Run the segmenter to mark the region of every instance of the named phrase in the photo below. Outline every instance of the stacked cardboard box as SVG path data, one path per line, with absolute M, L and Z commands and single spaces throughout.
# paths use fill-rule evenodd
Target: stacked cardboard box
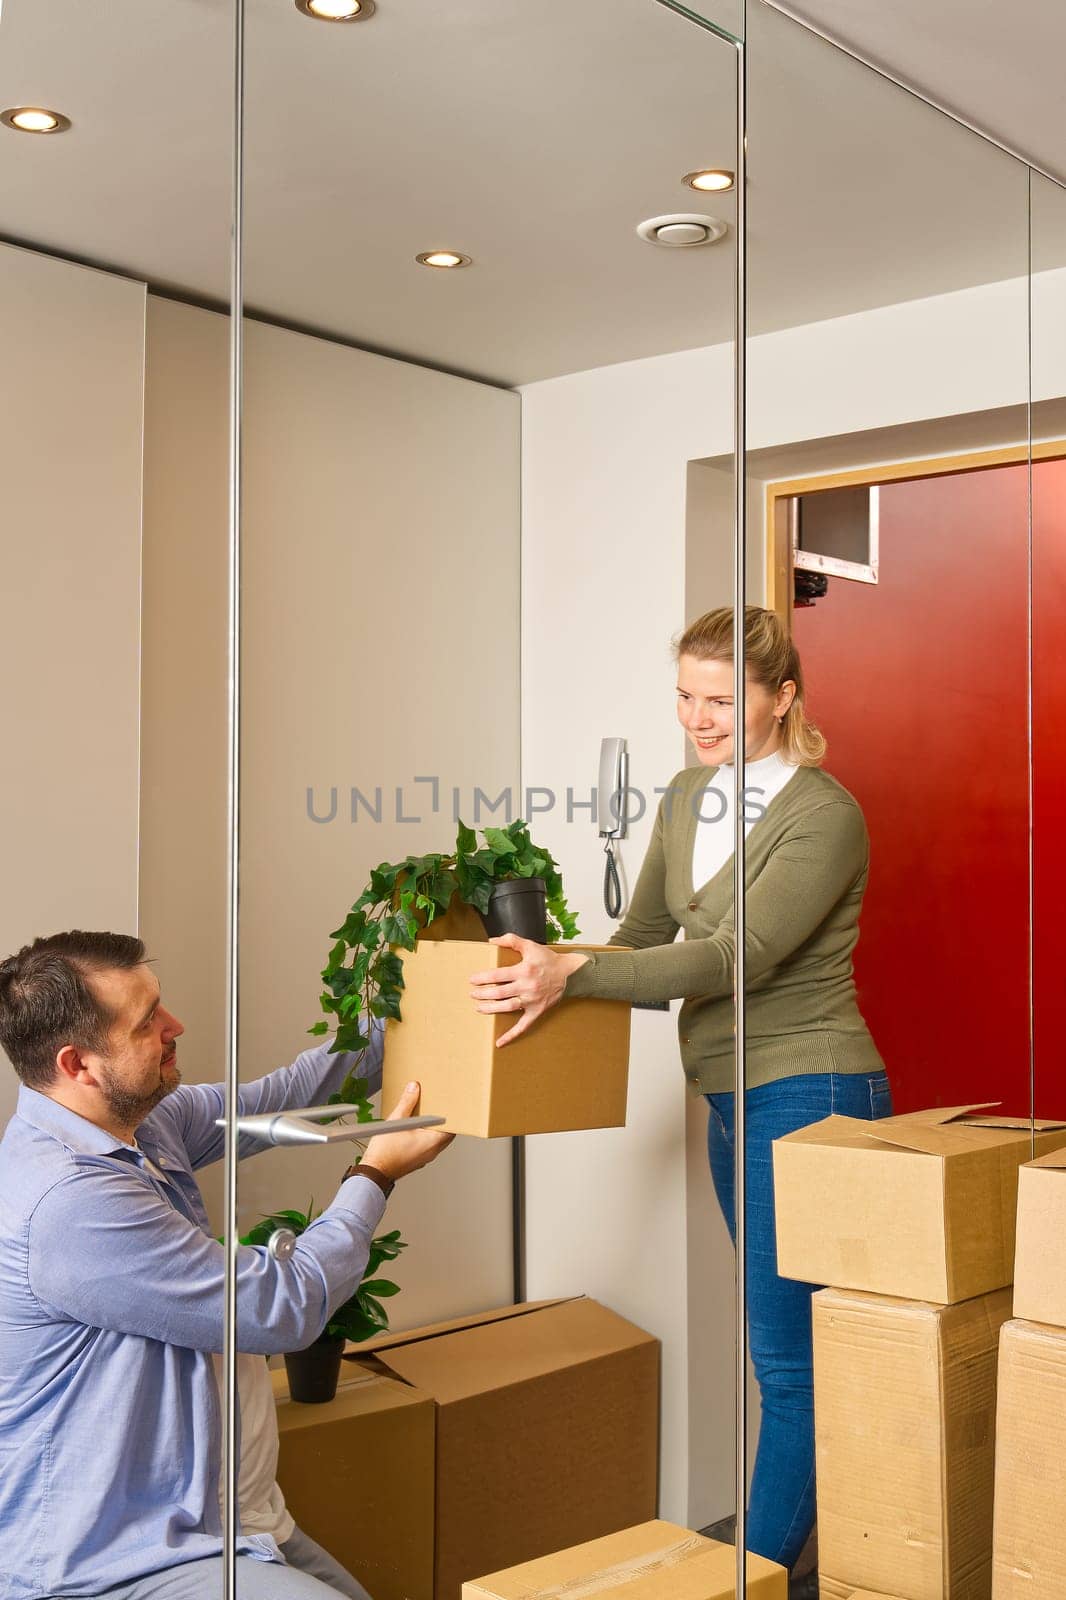
M 555 1597 L 585 1600 L 608 1593 L 612 1600 L 736 1600 L 736 1552 L 733 1548 L 667 1522 L 654 1521 L 463 1584 L 462 1600 L 551 1600 Z M 788 1576 L 783 1568 L 756 1555 L 747 1554 L 745 1587 L 748 1600 L 788 1600 Z
M 902 1594 L 909 1600 L 987 1600 L 990 1592 L 996 1365 L 999 1330 L 1010 1314 L 1009 1289 L 947 1307 L 855 1292 L 823 1291 L 814 1297 L 815 1388 L 819 1547 L 822 1572 L 850 1593 L 853 1585 Z
M 994 1533 L 993 1600 L 1061 1600 L 1066 1594 L 1066 1331 L 1066 1153 L 1046 1155 L 1022 1168 L 1020 1176 L 1014 1316 L 1003 1329 L 1000 1352 Z
M 638 1524 L 656 1515 L 659 1417 L 659 1342 L 593 1300 L 579 1299 L 515 1307 L 381 1338 L 353 1349 L 334 1402 L 305 1407 L 289 1401 L 282 1374 L 276 1377 L 281 1448 L 279 1481 L 298 1524 L 351 1570 L 377 1600 L 458 1600 L 464 1581 Z
M 776 1142 L 774 1150 L 779 1272 L 788 1277 L 834 1286 L 813 1297 L 819 1544 L 823 1600 L 837 1600 L 864 1589 L 909 1600 L 988 1600 L 991 1593 L 996 1367 L 999 1330 L 1010 1314 L 1018 1173 L 1031 1152 L 1029 1121 L 978 1116 L 974 1106 L 910 1114 L 874 1123 L 835 1116 Z M 1066 1145 L 1066 1130 L 1056 1123 L 1037 1134 L 1037 1147 L 1046 1152 Z

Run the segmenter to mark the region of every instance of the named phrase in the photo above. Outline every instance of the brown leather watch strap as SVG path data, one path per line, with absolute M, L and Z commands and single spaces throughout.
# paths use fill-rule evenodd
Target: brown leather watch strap
M 343 1175 L 342 1182 L 354 1177 L 361 1176 L 367 1178 L 378 1186 L 387 1200 L 395 1187 L 395 1180 L 390 1178 L 378 1169 L 363 1162 L 350 1166 Z

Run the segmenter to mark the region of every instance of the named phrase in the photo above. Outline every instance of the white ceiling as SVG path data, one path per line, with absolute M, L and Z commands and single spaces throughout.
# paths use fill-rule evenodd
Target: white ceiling
M 697 209 L 734 221 L 732 197 L 696 197 L 678 181 L 693 166 L 735 164 L 734 49 L 654 0 L 380 0 L 373 20 L 345 27 L 311 23 L 287 0 L 247 0 L 245 282 L 249 308 L 336 337 L 508 385 L 728 339 L 732 315 L 734 233 L 711 249 L 667 252 L 637 240 L 634 225 L 647 214 Z M 749 306 L 755 329 L 777 328 L 1024 273 L 1027 247 L 1025 168 L 756 0 L 749 10 Z M 0 34 L 0 106 L 39 101 L 68 113 L 75 128 L 63 137 L 32 139 L 0 129 L 0 236 L 117 268 L 189 296 L 223 302 L 228 294 L 231 92 L 231 0 L 106 0 L 4 0 Z M 1066 261 L 1066 197 L 1051 189 L 1043 209 L 1043 257 Z M 416 251 L 447 245 L 474 256 L 474 267 L 447 275 L 415 266 Z M 875 5 L 811 0 L 813 9 L 878 23 Z M 736 0 L 707 0 L 705 14 L 729 23 Z M 903 0 L 890 11 L 922 13 L 922 0 Z
M 786 10 L 808 21 L 865 58 L 998 139 L 1060 180 L 1066 181 L 1066 131 L 1062 103 L 1062 69 L 1066 54 L 1066 6 L 1055 0 L 967 0 L 825 0 L 784 0 Z

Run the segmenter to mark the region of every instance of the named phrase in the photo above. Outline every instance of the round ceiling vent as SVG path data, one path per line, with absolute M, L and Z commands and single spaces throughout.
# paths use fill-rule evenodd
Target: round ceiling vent
M 706 215 L 694 214 L 671 214 L 645 220 L 636 227 L 637 234 L 647 242 L 669 248 L 690 248 L 713 244 L 728 232 L 728 223 Z

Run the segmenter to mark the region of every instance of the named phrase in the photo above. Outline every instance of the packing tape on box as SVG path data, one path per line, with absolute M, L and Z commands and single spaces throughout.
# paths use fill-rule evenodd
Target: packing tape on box
M 523 1600 L 584 1600 L 677 1565 L 713 1547 L 700 1535 L 692 1534 L 661 1549 L 638 1556 L 551 1587 L 528 1591 Z

